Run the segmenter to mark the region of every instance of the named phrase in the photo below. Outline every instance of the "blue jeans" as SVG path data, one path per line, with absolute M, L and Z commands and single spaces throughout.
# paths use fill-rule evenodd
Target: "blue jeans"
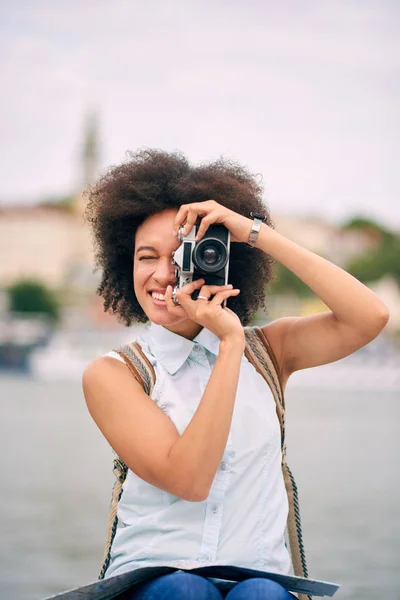
M 157 578 L 139 585 L 121 596 L 121 600 L 220 600 L 226 597 L 226 600 L 293 600 L 294 597 L 279 584 L 271 580 L 262 578 L 254 578 L 235 584 L 233 588 L 226 592 L 221 592 L 218 587 L 207 579 L 196 574 L 183 572 L 175 572 Z

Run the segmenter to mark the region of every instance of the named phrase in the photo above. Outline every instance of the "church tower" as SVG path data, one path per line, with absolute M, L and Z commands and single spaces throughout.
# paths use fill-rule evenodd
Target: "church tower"
M 99 145 L 99 121 L 98 112 L 93 109 L 87 112 L 84 122 L 83 131 L 83 136 L 79 156 L 79 169 L 80 177 L 79 186 L 81 191 L 76 194 L 73 212 L 78 216 L 82 216 L 85 208 L 85 200 L 82 192 L 94 182 L 99 173 L 100 168 L 99 161 L 100 154 Z
M 99 171 L 99 120 L 97 111 L 93 110 L 87 113 L 84 125 L 84 133 L 81 156 L 82 166 L 82 182 L 84 189 L 91 184 L 97 176 Z

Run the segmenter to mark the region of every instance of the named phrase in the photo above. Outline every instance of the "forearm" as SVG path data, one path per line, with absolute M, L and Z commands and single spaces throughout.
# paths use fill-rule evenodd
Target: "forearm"
M 298 245 L 267 226 L 263 225 L 259 234 L 256 247 L 267 253 L 299 277 L 331 310 L 338 321 L 361 330 L 370 328 L 374 326 L 374 318 L 378 321 L 385 318 L 387 310 L 383 302 L 368 288 L 344 270 L 318 255 Z
M 169 459 L 170 467 L 183 481 L 192 482 L 190 486 L 195 488 L 199 500 L 207 496 L 225 449 L 230 429 L 240 370 L 240 365 L 244 349 L 244 340 L 231 340 L 221 342 L 218 356 L 199 406 L 188 426 L 169 452 Z

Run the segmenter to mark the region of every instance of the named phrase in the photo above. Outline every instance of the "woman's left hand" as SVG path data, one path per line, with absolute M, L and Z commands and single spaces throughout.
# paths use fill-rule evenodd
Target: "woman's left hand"
M 225 226 L 231 232 L 231 242 L 247 242 L 252 226 L 252 220 L 237 213 L 219 204 L 213 200 L 206 200 L 208 201 L 198 202 L 182 205 L 179 210 L 174 221 L 174 235 L 177 235 L 180 226 L 184 224 L 183 235 L 187 235 L 191 230 L 198 218 L 202 219 L 195 239 L 198 241 L 202 239 L 208 228 L 212 224 L 220 224 Z

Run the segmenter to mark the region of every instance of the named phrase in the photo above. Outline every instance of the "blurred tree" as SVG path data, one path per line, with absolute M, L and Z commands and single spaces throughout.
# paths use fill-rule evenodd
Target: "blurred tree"
M 364 283 L 376 281 L 386 275 L 393 276 L 400 285 L 400 239 L 394 236 L 390 239 L 385 239 L 376 247 L 369 250 L 361 257 L 352 261 L 346 266 L 346 270 L 356 277 Z
M 357 229 L 366 233 L 377 244 L 368 250 L 360 257 L 350 261 L 346 266 L 346 270 L 356 277 L 364 283 L 374 282 L 386 275 L 392 276 L 400 283 L 400 237 L 371 219 L 356 216 L 341 227 L 345 230 L 352 229 Z
M 282 294 L 291 293 L 301 297 L 308 297 L 313 295 L 313 293 L 308 286 L 291 271 L 279 263 L 275 263 L 275 278 L 272 283 L 268 287 L 268 294 Z
M 10 311 L 24 313 L 43 313 L 47 315 L 54 321 L 58 321 L 60 314 L 60 307 L 56 297 L 52 291 L 39 281 L 25 279 L 16 282 L 9 286 L 7 290 L 10 301 Z
M 367 234 L 371 239 L 380 242 L 386 240 L 393 240 L 395 234 L 372 219 L 360 216 L 353 217 L 342 225 L 341 229 L 345 231 L 348 230 L 360 230 Z

